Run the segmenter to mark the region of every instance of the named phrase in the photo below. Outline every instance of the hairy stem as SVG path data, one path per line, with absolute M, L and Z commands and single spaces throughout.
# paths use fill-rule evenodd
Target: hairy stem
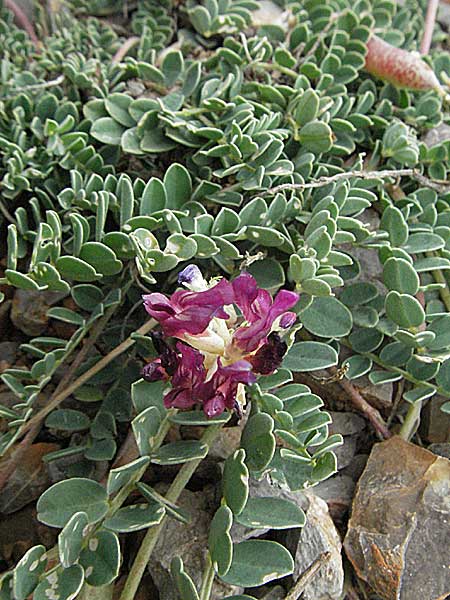
M 441 193 L 449 192 L 450 188 L 450 183 L 433 180 L 426 177 L 414 169 L 388 169 L 377 171 L 368 171 L 358 170 L 342 172 L 328 177 L 321 177 L 315 181 L 307 183 L 287 183 L 276 186 L 265 191 L 263 195 L 273 195 L 285 190 L 300 190 L 318 188 L 340 181 L 356 177 L 364 179 L 370 179 L 396 177 L 409 176 L 424 185 Z
M 206 563 L 203 575 L 201 591 L 200 592 L 200 600 L 209 600 L 211 595 L 213 583 L 214 581 L 215 573 L 209 552 L 208 551 L 206 559 Z
M 129 573 L 121 595 L 119 600 L 133 600 L 137 591 L 153 550 L 158 540 L 160 534 L 163 528 L 167 517 L 165 516 L 157 526 L 149 529 L 142 542 Z M 176 503 L 179 497 L 200 463 L 202 459 L 201 458 L 185 463 L 181 468 L 170 487 L 165 497 L 169 502 Z M 209 446 L 215 438 L 222 426 L 222 425 L 210 425 L 200 440 Z
M 416 431 L 420 422 L 420 417 L 423 401 L 419 400 L 410 405 L 408 410 L 404 421 L 399 432 L 399 436 L 403 438 L 405 441 L 409 441 L 412 437 Z
M 439 5 L 439 0 L 428 0 L 427 10 L 425 20 L 425 24 L 423 36 L 421 42 L 420 49 L 421 55 L 427 55 L 429 52 L 431 46 L 434 27 L 435 25 L 437 13 Z

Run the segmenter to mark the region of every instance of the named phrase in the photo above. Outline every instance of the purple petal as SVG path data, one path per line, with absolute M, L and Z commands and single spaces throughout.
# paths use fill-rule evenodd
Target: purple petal
M 284 356 L 287 350 L 287 344 L 280 337 L 277 333 L 272 333 L 268 336 L 268 340 L 250 359 L 255 371 L 263 375 L 268 375 L 274 372 L 281 364 Z
M 164 380 L 168 380 L 168 374 L 164 368 L 161 363 L 161 359 L 158 358 L 143 367 L 142 372 L 142 376 L 145 381 L 152 382 Z
M 264 315 L 261 311 L 259 319 L 254 321 L 250 326 L 239 328 L 234 335 L 234 341 L 240 349 L 246 352 L 254 352 L 269 334 L 273 324 L 277 318 L 295 305 L 298 300 L 298 294 L 285 290 L 281 290 L 277 295 L 271 306 L 267 310 Z M 267 307 L 267 295 L 258 295 L 259 306 Z
M 224 306 L 233 302 L 233 288 L 224 278 L 217 284 L 208 290 L 197 292 L 178 290 L 168 299 L 163 294 L 155 293 L 144 297 L 145 308 L 149 314 L 160 322 L 165 335 L 182 338 L 185 333 L 196 335 L 203 333 L 213 317 L 228 319 L 229 315 L 223 310 Z
M 225 409 L 225 401 L 223 395 L 219 393 L 213 396 L 206 401 L 203 405 L 203 409 L 206 415 L 210 418 L 217 416 L 223 413 Z
M 239 307 L 247 321 L 252 322 L 255 316 L 252 309 L 252 305 L 256 298 L 258 293 L 257 283 L 253 276 L 246 272 L 242 272 L 232 283 L 232 286 L 234 294 L 234 303 Z
M 297 319 L 297 314 L 293 312 L 285 312 L 287 313 L 283 314 L 280 320 L 280 327 L 284 329 L 288 329 L 293 326 L 295 322 Z

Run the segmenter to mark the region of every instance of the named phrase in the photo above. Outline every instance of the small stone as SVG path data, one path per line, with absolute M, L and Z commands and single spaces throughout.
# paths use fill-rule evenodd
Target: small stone
M 444 600 L 450 592 L 450 503 L 449 499 L 450 479 L 450 461 L 396 437 L 374 446 L 357 488 L 344 547 L 359 577 L 367 581 L 383 600 Z
M 429 451 L 439 456 L 441 456 L 445 458 L 450 459 L 450 443 L 432 443 L 428 448 Z
M 419 431 L 421 437 L 430 443 L 440 443 L 450 441 L 450 415 L 442 411 L 441 406 L 449 399 L 439 395 L 435 395 L 430 401 L 425 404 L 421 414 L 421 421 Z
M 348 475 L 338 473 L 338 474 L 320 483 L 312 489 L 314 494 L 322 499 L 327 503 L 330 514 L 333 519 L 337 521 L 342 521 L 343 517 L 347 514 L 352 502 L 355 486 L 355 481 Z
M 344 436 L 347 436 L 359 433 L 366 427 L 366 421 L 360 416 L 352 412 L 346 412 L 328 411 L 332 419 L 332 423 L 330 424 L 329 431 L 330 435 L 339 433 Z
M 31 336 L 37 336 L 41 334 L 46 330 L 48 322 L 47 312 L 50 307 L 61 299 L 65 295 L 58 292 L 38 291 L 33 291 L 16 289 L 12 303 L 11 316 L 12 323 L 25 334 Z
M 428 131 L 423 138 L 423 142 L 425 143 L 427 147 L 431 147 L 441 143 L 450 139 L 450 126 L 444 123 L 442 123 Z M 441 14 L 444 14 L 444 9 L 447 13 L 448 23 L 450 26 L 450 7 L 442 4 L 441 9 Z
M 338 532 L 330 516 L 326 502 L 308 491 L 305 495 L 309 504 L 306 513 L 306 525 L 301 529 L 291 530 L 288 535 L 288 547 L 293 548 L 295 564 L 293 577 L 295 582 L 319 556 L 326 552 L 330 552 L 330 558 L 319 570 L 305 588 L 301 600 L 340 600 L 342 596 L 344 579 L 344 574 L 341 551 L 342 545 Z
M 357 435 L 353 435 L 344 437 L 344 443 L 333 450 L 337 459 L 337 467 L 339 471 L 344 468 L 350 464 L 357 450 Z

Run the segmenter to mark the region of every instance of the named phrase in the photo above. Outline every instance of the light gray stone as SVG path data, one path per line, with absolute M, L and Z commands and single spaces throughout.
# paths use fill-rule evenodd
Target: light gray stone
M 309 505 L 306 511 L 306 525 L 300 530 L 292 530 L 288 535 L 288 546 L 294 550 L 295 567 L 293 576 L 295 582 L 317 558 L 325 552 L 330 552 L 330 558 L 320 569 L 306 587 L 302 596 L 302 600 L 340 600 L 343 590 L 344 574 L 341 551 L 342 545 L 339 534 L 330 516 L 326 502 L 312 493 L 306 492 L 306 497 Z

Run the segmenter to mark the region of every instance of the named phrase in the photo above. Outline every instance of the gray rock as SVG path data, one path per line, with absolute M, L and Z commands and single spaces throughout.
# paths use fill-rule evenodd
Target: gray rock
M 170 572 L 170 564 L 173 557 L 178 556 L 182 558 L 186 571 L 192 578 L 198 589 L 200 588 L 206 553 L 209 527 L 212 516 L 210 505 L 214 491 L 212 488 L 196 493 L 184 490 L 179 501 L 179 506 L 187 510 L 191 516 L 191 521 L 187 524 L 171 519 L 166 520 L 151 558 L 148 568 L 154 582 L 159 592 L 159 600 L 179 600 Z M 221 583 L 216 578 L 211 596 L 213 600 L 218 600 L 234 594 L 239 594 L 243 592 L 242 588 Z
M 428 448 L 429 451 L 432 452 L 437 455 L 450 459 L 450 443 L 432 443 Z
M 305 589 L 302 596 L 302 600 L 340 600 L 343 592 L 344 574 L 341 552 L 342 544 L 335 526 L 329 514 L 326 502 L 314 494 L 307 492 L 306 497 L 309 505 L 306 511 L 307 520 L 305 526 L 300 530 L 291 530 L 288 535 L 288 545 L 292 550 L 295 558 L 294 581 L 296 581 L 317 558 L 326 551 L 330 552 L 330 558 L 320 569 Z
M 421 413 L 421 421 L 419 429 L 419 432 L 422 437 L 430 443 L 441 443 L 450 441 L 450 415 L 442 411 L 440 406 L 449 400 L 440 395 L 436 395 L 426 403 Z
M 366 427 L 366 421 L 360 416 L 352 412 L 346 412 L 328 411 L 332 418 L 332 422 L 329 427 L 330 431 L 330 435 L 338 433 L 344 436 L 347 436 L 359 433 Z
M 347 512 L 351 504 L 355 487 L 355 481 L 348 475 L 338 473 L 338 474 L 312 488 L 312 492 L 326 502 L 331 516 L 336 520 L 342 520 L 342 518 Z
M 442 122 L 440 125 L 429 130 L 423 138 L 423 142 L 429 147 L 433 146 L 450 139 L 450 126 Z M 450 6 L 441 3 L 441 11 L 446 10 L 448 15 L 449 23 L 450 26 Z
M 450 592 L 450 461 L 396 437 L 374 446 L 363 474 L 358 484 L 344 546 L 345 550 L 359 577 L 367 581 L 383 600 L 444 600 Z
M 31 336 L 37 336 L 44 332 L 47 327 L 48 319 L 46 312 L 50 307 L 66 295 L 58 292 L 50 292 L 46 291 L 42 292 L 16 289 L 12 303 L 11 318 L 14 325 L 24 333 Z
M 341 446 L 337 447 L 334 451 L 337 458 L 337 467 L 339 471 L 344 468 L 350 464 L 357 450 L 357 435 L 353 435 L 344 437 L 344 442 Z

